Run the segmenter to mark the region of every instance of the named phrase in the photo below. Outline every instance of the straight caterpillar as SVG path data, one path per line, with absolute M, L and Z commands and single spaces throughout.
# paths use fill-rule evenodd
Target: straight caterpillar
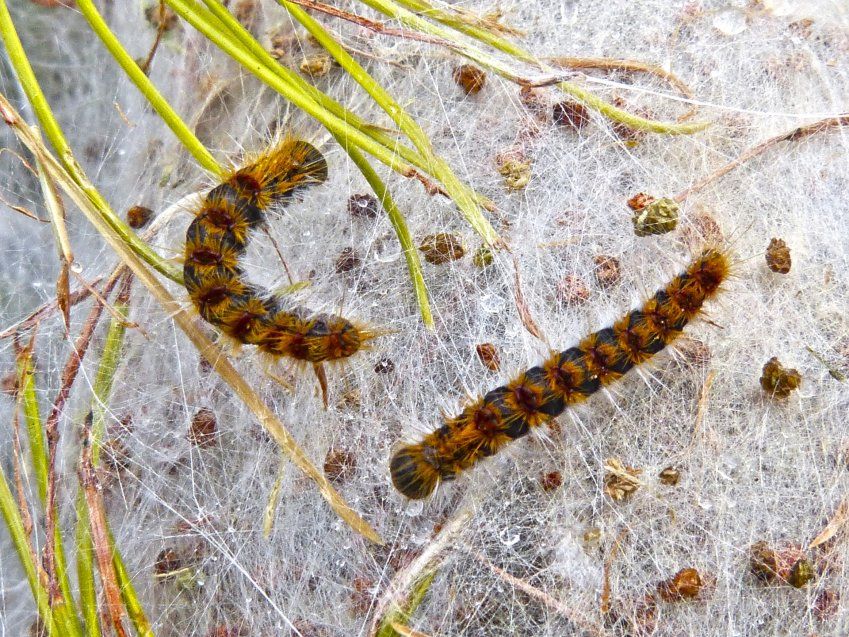
M 358 351 L 374 335 L 340 316 L 313 312 L 306 307 L 282 308 L 278 299 L 269 291 L 251 284 L 245 279 L 240 260 L 246 251 L 251 232 L 263 225 L 265 212 L 272 204 L 289 201 L 294 194 L 310 185 L 325 182 L 328 172 L 326 160 L 314 146 L 302 140 L 285 138 L 241 168 L 234 170 L 205 196 L 187 230 L 183 274 L 189 297 L 203 319 L 240 343 L 255 345 L 263 352 L 276 357 L 287 357 L 319 365 L 323 362 L 349 357 Z
M 540 365 L 525 371 L 506 385 L 492 390 L 417 443 L 403 446 L 394 453 L 390 462 L 391 478 L 396 489 L 408 498 L 421 499 L 432 494 L 439 482 L 451 480 L 484 458 L 491 456 L 512 441 L 527 435 L 531 429 L 559 416 L 567 407 L 584 401 L 589 396 L 655 355 L 679 336 L 684 328 L 701 310 L 703 304 L 714 296 L 730 272 L 728 256 L 715 249 L 706 249 L 681 273 L 637 310 L 632 311 L 608 327 L 588 335 L 576 346 L 552 355 Z

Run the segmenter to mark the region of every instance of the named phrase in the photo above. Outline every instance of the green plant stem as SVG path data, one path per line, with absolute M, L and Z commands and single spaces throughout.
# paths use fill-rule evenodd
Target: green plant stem
M 46 625 L 51 637 L 63 637 L 58 628 L 59 624 L 55 615 L 58 610 L 51 608 L 47 591 L 39 579 L 38 572 L 31 552 L 22 518 L 4 472 L 0 469 L 0 509 L 9 534 L 28 580 L 34 600 L 40 616 Z
M 206 148 L 169 104 L 111 31 L 91 0 L 77 0 L 77 7 L 88 22 L 91 28 L 100 39 L 111 55 L 180 141 L 201 166 L 215 175 L 223 175 L 223 169 Z
M 121 287 L 114 307 L 116 314 L 111 320 L 93 385 L 91 442 L 93 467 L 99 467 L 100 451 L 105 435 L 105 415 L 122 349 L 129 308 L 128 294 L 129 290 L 129 279 Z M 77 498 L 77 523 L 78 573 L 83 613 L 86 620 L 86 628 L 90 637 L 99 636 L 97 605 L 94 586 L 94 550 L 92 542 L 88 508 L 81 489 Z M 153 633 L 118 549 L 110 532 L 109 536 L 113 564 L 125 607 L 138 635 L 152 637 Z
M 395 204 L 386 186 L 361 152 L 354 148 L 347 148 L 350 157 L 357 166 L 382 204 L 399 240 L 406 260 L 409 273 L 413 283 L 413 287 L 424 324 L 429 329 L 434 330 L 434 323 L 429 303 L 427 290 L 423 277 L 419 256 L 404 218 L 402 214 Z
M 364 4 L 392 18 L 397 19 L 412 29 L 451 41 L 457 41 L 450 32 L 424 19 L 401 5 L 413 8 L 462 33 L 485 43 L 521 61 L 529 63 L 545 74 L 556 74 L 556 70 L 538 60 L 527 51 L 488 31 L 475 27 L 436 9 L 422 0 L 400 0 L 396 2 L 389 0 L 359 0 Z M 560 90 L 574 97 L 611 120 L 625 124 L 634 129 L 669 135 L 691 134 L 709 127 L 709 122 L 676 123 L 651 120 L 636 116 L 614 106 L 571 82 L 559 80 L 556 84 Z M 525 82 L 509 69 L 505 72 L 504 64 L 474 47 L 457 45 L 454 50 L 484 67 L 512 81 Z
M 35 371 L 31 351 L 28 346 L 20 352 L 17 362 L 19 389 L 22 393 L 22 401 L 33 469 L 35 474 L 39 497 L 44 508 L 47 504 L 48 461 L 44 440 L 44 429 L 38 405 L 35 380 Z M 63 601 L 54 605 L 53 610 L 58 621 L 73 635 L 82 635 L 82 627 L 74 609 L 66 558 L 61 533 L 57 524 L 54 528 L 54 544 L 56 548 L 55 561 L 56 573 Z
M 491 46 L 520 60 L 537 65 L 538 61 L 527 51 L 521 47 L 507 40 L 484 28 L 478 27 L 449 12 L 444 11 L 423 0 L 395 0 L 396 4 L 408 9 L 419 13 L 466 35 Z
M 169 262 L 163 259 L 145 242 L 138 237 L 127 224 L 116 215 L 102 196 L 91 183 L 76 160 L 59 125 L 46 100 L 24 50 L 12 20 L 5 0 L 0 0 L 0 32 L 13 68 L 43 132 L 55 150 L 61 163 L 95 206 L 101 216 L 136 254 L 164 275 L 178 283 L 182 283 L 182 275 L 179 269 Z
M 494 244 L 500 240 L 492 227 L 482 214 L 479 207 L 444 160 L 437 156 L 428 137 L 420 126 L 382 86 L 374 80 L 360 64 L 316 21 L 301 7 L 286 0 L 277 0 L 334 58 L 342 67 L 372 98 L 390 117 L 404 134 L 408 137 L 427 163 L 426 171 L 440 181 L 452 199 L 464 215 L 469 224 L 475 229 L 488 244 Z
M 223 30 L 215 16 L 192 0 L 165 0 L 166 4 L 226 54 L 243 67 L 298 108 L 319 121 L 332 133 L 338 135 L 361 148 L 394 170 L 407 177 L 416 177 L 416 170 L 409 164 L 402 161 L 399 156 L 319 105 L 307 94 L 282 78 L 254 57 L 251 52 L 228 32 Z
M 35 371 L 32 358 L 32 352 L 28 347 L 19 352 L 17 359 L 18 386 L 22 396 L 24 415 L 28 436 L 33 469 L 36 479 L 40 500 L 45 503 L 47 495 L 47 459 L 41 418 L 36 394 L 35 379 Z
M 207 15 L 214 18 L 220 26 L 228 31 L 263 64 L 283 81 L 312 98 L 317 104 L 371 138 L 393 153 L 397 154 L 405 161 L 424 172 L 433 176 L 429 171 L 429 162 L 413 149 L 399 142 L 397 135 L 393 133 L 386 133 L 373 124 L 366 121 L 326 94 L 317 89 L 298 74 L 283 66 L 268 53 L 249 31 L 244 28 L 218 0 L 203 0 L 208 10 Z M 467 186 L 463 185 L 465 192 L 483 207 L 493 208 L 491 201 L 475 192 Z M 406 178 L 411 175 L 402 173 Z
M 81 489 L 78 493 L 75 507 L 77 518 L 76 530 L 77 566 L 77 574 L 81 612 L 84 621 L 86 637 L 101 637 L 94 571 L 94 552 L 91 540 L 87 509 Z

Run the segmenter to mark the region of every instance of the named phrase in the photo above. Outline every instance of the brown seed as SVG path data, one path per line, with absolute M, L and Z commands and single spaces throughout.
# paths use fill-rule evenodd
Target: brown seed
M 557 285 L 557 297 L 561 302 L 572 305 L 578 305 L 587 301 L 590 297 L 590 291 L 581 278 L 576 275 L 566 275 Z
M 161 551 L 157 557 L 154 566 L 154 574 L 161 576 L 165 576 L 174 573 L 182 568 L 182 561 L 173 548 L 168 548 Z
M 374 372 L 380 374 L 390 374 L 394 372 L 395 368 L 394 362 L 390 358 L 383 357 L 375 364 L 374 368 Z
M 667 486 L 676 486 L 680 479 L 680 471 L 674 467 L 670 466 L 663 469 L 658 476 L 661 483 Z
M 336 259 L 335 268 L 336 273 L 344 273 L 352 270 L 357 269 L 361 266 L 361 260 L 359 256 L 352 247 L 345 247 Z
M 491 371 L 498 371 L 500 368 L 500 357 L 498 351 L 494 345 L 490 343 L 484 343 L 476 345 L 476 350 L 479 358 L 485 367 Z
M 641 485 L 640 480 L 636 477 L 643 473 L 641 469 L 631 467 L 624 465 L 616 458 L 609 458 L 606 462 L 605 468 L 607 469 L 604 479 L 604 490 L 614 501 L 622 501 L 630 497 Z
M 658 584 L 656 589 L 659 596 L 666 602 L 673 602 L 696 599 L 702 590 L 703 582 L 698 570 L 693 568 L 685 568 L 678 571 L 673 577 Z
M 139 205 L 131 207 L 127 212 L 127 221 L 129 226 L 134 229 L 142 229 L 150 220 L 154 213 L 152 209 Z
M 675 348 L 685 359 L 689 363 L 694 366 L 701 367 L 705 367 L 710 363 L 711 357 L 711 350 L 705 343 L 697 339 L 690 337 L 684 337 L 676 340 Z
M 420 246 L 419 246 L 424 255 L 426 261 L 436 265 L 442 264 L 462 258 L 465 253 L 465 249 L 460 239 L 455 235 L 448 233 L 439 233 L 425 236 Z
M 379 202 L 373 195 L 366 193 L 352 194 L 348 199 L 347 208 L 348 212 L 352 217 L 367 218 L 373 218 L 377 217 L 381 207 Z
M 323 467 L 325 475 L 329 481 L 337 485 L 345 483 L 352 477 L 355 472 L 357 464 L 356 456 L 351 452 L 347 450 L 339 448 L 331 448 L 326 455 Z
M 628 199 L 627 204 L 632 210 L 637 211 L 641 210 L 655 201 L 655 198 L 649 194 L 640 192 Z
M 577 131 L 583 129 L 589 122 L 589 111 L 582 103 L 566 100 L 554 104 L 552 108 L 553 121 L 557 124 Z
M 193 416 L 187 436 L 189 442 L 199 447 L 207 447 L 215 444 L 217 423 L 215 415 L 209 408 L 202 408 Z
M 768 267 L 774 272 L 782 274 L 788 274 L 791 268 L 791 258 L 790 249 L 782 239 L 776 238 L 772 238 L 767 248 L 765 256 Z
M 596 267 L 595 274 L 597 281 L 602 288 L 609 288 L 619 282 L 621 276 L 619 260 L 616 257 L 604 255 L 599 255 L 593 258 Z
M 773 357 L 764 365 L 760 380 L 761 388 L 773 397 L 785 398 L 789 396 L 792 392 L 800 386 L 802 379 L 800 373 L 796 369 L 786 368 L 781 364 L 777 357 Z
M 562 485 L 563 481 L 561 473 L 557 471 L 552 471 L 541 475 L 541 485 L 544 491 L 548 492 L 556 490 Z
M 464 64 L 454 69 L 453 78 L 456 84 L 462 88 L 467 95 L 476 94 L 481 91 L 486 82 L 486 75 L 484 71 L 470 64 Z

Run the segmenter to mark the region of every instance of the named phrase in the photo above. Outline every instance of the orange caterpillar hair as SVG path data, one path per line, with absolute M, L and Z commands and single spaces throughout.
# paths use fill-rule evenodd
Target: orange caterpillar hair
M 189 296 L 202 318 L 239 342 L 255 345 L 263 352 L 279 357 L 288 357 L 315 364 L 348 357 L 356 353 L 374 334 L 339 316 L 313 312 L 303 307 L 284 309 L 270 292 L 246 281 L 239 261 L 246 251 L 250 232 L 264 224 L 264 214 L 270 205 L 291 199 L 294 193 L 310 185 L 325 182 L 328 173 L 326 160 L 314 146 L 302 140 L 285 138 L 241 168 L 231 171 L 220 184 L 207 193 L 187 231 L 183 275 Z
M 395 488 L 410 499 L 420 499 L 430 496 L 440 481 L 450 480 L 482 459 L 494 454 L 510 442 L 528 434 L 530 429 L 550 420 L 647 360 L 677 338 L 685 327 L 701 310 L 704 303 L 715 295 L 731 270 L 727 254 L 709 248 L 639 309 L 631 311 L 609 327 L 588 335 L 577 346 L 552 355 L 540 365 L 527 370 L 506 385 L 492 390 L 417 443 L 404 446 L 396 451 L 390 461 L 390 472 Z

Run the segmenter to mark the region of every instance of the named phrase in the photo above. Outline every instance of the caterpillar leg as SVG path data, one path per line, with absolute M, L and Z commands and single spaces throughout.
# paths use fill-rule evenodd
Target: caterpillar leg
M 323 404 L 326 411 L 328 408 L 328 386 L 326 372 L 323 363 L 313 363 L 312 367 L 321 389 Z

